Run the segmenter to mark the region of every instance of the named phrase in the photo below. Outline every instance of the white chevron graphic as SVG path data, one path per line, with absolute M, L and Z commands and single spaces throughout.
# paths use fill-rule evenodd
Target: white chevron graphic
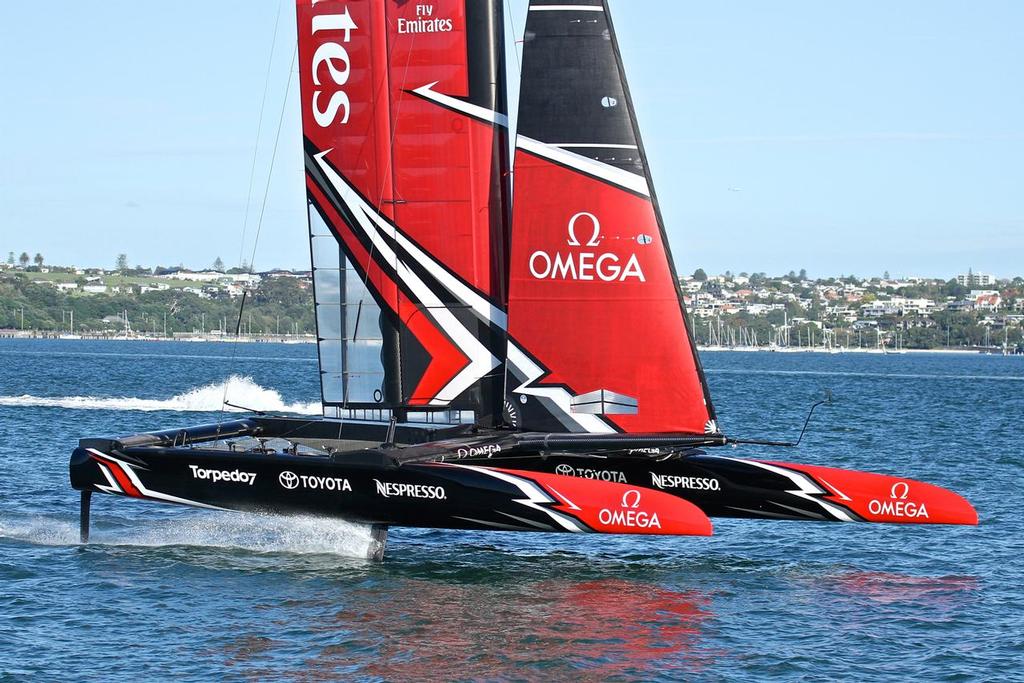
M 389 240 L 398 244 L 445 287 L 455 298 L 475 312 L 483 319 L 505 330 L 507 324 L 506 315 L 447 272 L 437 261 L 421 250 L 374 210 L 323 158 L 333 150 L 328 149 L 313 156 L 318 165 L 358 223 L 358 228 L 370 239 L 375 249 L 387 263 L 393 264 L 400 279 L 424 306 L 426 314 L 440 326 L 470 360 L 469 364 L 453 378 L 429 401 L 430 405 L 447 405 L 477 381 L 501 365 L 501 361 L 455 316 L 391 246 Z
M 441 105 L 461 112 L 473 118 L 508 128 L 508 116 L 435 91 L 432 88 L 437 85 L 438 81 L 413 89 L 412 92 Z
M 536 386 L 535 383 L 546 373 L 526 353 L 510 340 L 508 346 L 508 363 L 516 370 L 528 379 L 511 391 L 515 393 L 543 397 L 552 401 L 562 413 L 561 417 L 566 418 L 578 424 L 583 431 L 590 433 L 614 433 L 614 429 L 596 415 L 572 412 L 571 401 L 575 396 L 563 387 L 551 386 Z

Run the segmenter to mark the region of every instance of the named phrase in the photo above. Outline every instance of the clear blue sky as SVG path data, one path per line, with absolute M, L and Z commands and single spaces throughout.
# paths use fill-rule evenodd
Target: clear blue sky
M 969 268 L 1001 275 L 1024 274 L 1024 3 L 1013 1 L 789 2 L 656 0 L 612 0 L 612 11 L 679 271 L 785 271 L 806 267 L 812 275 L 851 274 L 951 275 Z M 229 265 L 238 261 L 251 162 L 275 19 L 279 17 L 245 258 L 249 256 L 294 46 L 294 15 L 290 0 L 250 0 L 150 2 L 0 2 L 0 254 L 41 251 L 49 262 L 113 266 L 116 254 L 125 251 L 133 264 L 206 266 L 220 255 Z M 308 267 L 296 91 L 288 103 L 255 266 Z M 525 1 L 512 0 L 515 27 L 522 30 Z

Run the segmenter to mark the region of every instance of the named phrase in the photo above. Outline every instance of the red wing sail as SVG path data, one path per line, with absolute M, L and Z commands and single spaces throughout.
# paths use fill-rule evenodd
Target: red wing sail
M 306 172 L 323 397 L 327 415 L 341 415 L 346 408 L 448 408 L 495 415 L 500 401 L 500 366 L 505 344 L 504 292 L 507 221 L 507 167 L 501 2 L 497 0 L 435 0 L 430 3 L 366 0 L 297 0 L 299 60 Z
M 515 167 L 509 302 L 509 342 L 506 410 L 517 427 L 540 431 L 717 433 L 713 410 L 692 341 L 667 240 L 660 218 L 607 9 L 602 0 L 531 1 L 525 36 Z

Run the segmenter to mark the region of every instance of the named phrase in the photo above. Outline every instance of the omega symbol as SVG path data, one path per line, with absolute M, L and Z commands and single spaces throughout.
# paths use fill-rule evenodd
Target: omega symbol
M 909 493 L 909 485 L 905 482 L 898 482 L 892 486 L 890 498 L 895 499 L 899 499 L 901 500 L 906 499 Z
M 579 212 L 571 217 L 568 224 L 568 234 L 569 238 L 567 242 L 568 246 L 581 246 L 576 233 L 576 223 L 581 217 L 585 217 L 589 219 L 591 224 L 591 236 L 584 246 L 593 247 L 598 246 L 600 241 L 600 233 L 601 229 L 599 220 L 596 216 L 588 212 Z

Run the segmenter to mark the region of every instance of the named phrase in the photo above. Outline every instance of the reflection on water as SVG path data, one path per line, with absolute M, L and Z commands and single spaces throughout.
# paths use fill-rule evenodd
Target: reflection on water
M 497 584 L 439 582 L 422 579 L 403 579 L 353 592 L 342 591 L 323 602 L 301 601 L 289 603 L 278 616 L 280 626 L 302 627 L 319 648 L 287 675 L 312 680 L 334 680 L 347 673 L 393 680 L 430 678 L 440 680 L 485 678 L 500 675 L 534 679 L 551 676 L 600 680 L 623 675 L 640 676 L 649 671 L 664 675 L 677 671 L 680 676 L 701 671 L 711 661 L 712 653 L 701 651 L 702 628 L 713 617 L 709 598 L 695 591 L 681 591 L 620 579 L 575 581 L 549 578 L 539 581 Z M 230 642 L 225 662 L 240 666 L 251 659 L 261 660 L 281 642 L 244 635 Z M 258 663 L 249 661 L 246 670 L 260 676 Z
M 823 588 L 879 605 L 897 605 L 905 603 L 937 609 L 959 607 L 970 596 L 981 589 L 980 580 L 972 576 L 950 576 L 932 577 L 907 575 L 890 572 L 866 571 L 855 571 L 851 570 L 826 579 Z
M 894 623 L 910 621 L 940 623 L 956 615 L 979 591 L 978 579 L 968 576 L 929 577 L 804 565 L 772 586 L 777 568 L 768 566 L 738 575 L 715 561 L 687 576 L 642 563 L 623 573 L 643 575 L 632 580 L 601 573 L 601 562 L 574 570 L 570 566 L 584 557 L 561 557 L 548 565 L 512 560 L 504 567 L 494 565 L 498 555 L 477 552 L 450 575 L 442 576 L 427 557 L 400 558 L 393 567 L 367 567 L 364 571 L 346 570 L 344 582 L 329 579 L 315 597 L 308 595 L 261 608 L 271 626 L 268 634 L 238 634 L 209 656 L 258 677 L 286 676 L 309 680 L 334 680 L 347 675 L 394 680 L 441 680 L 494 678 L 607 680 L 611 678 L 684 679 L 719 671 L 730 661 L 741 678 L 761 670 L 759 664 L 731 653 L 724 631 L 741 638 L 750 617 L 764 616 L 766 605 L 747 602 L 743 596 L 749 590 L 737 581 L 757 583 L 780 596 L 773 608 L 787 612 L 808 610 L 821 617 L 820 627 L 846 636 L 854 649 L 888 634 Z M 296 663 L 292 640 L 301 632 L 303 657 Z M 680 581 L 709 588 L 680 588 L 667 585 Z M 778 672 L 799 675 L 802 669 L 795 665 Z

